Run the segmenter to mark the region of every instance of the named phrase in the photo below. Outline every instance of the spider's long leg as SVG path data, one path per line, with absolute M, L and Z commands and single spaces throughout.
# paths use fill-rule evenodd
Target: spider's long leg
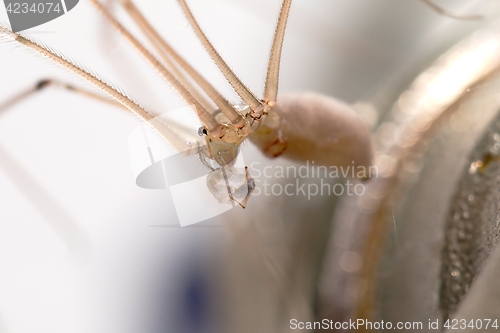
M 29 89 L 28 89 L 17 94 L 11 97 L 7 100 L 4 102 L 0 104 L 0 114 L 4 112 L 15 105 L 16 104 L 27 98 L 33 94 L 39 91 L 38 87 L 34 87 Z
M 483 18 L 483 16 L 479 15 L 464 15 L 453 13 L 435 4 L 433 1 L 429 0 L 419 0 L 422 2 L 426 5 L 428 6 L 438 13 L 445 16 L 456 19 L 463 20 L 479 20 Z
M 264 93 L 264 102 L 271 106 L 275 105 L 277 97 L 279 81 L 279 74 L 281 55 L 287 20 L 288 18 L 292 0 L 284 0 L 281 9 L 274 37 L 267 72 Z
M 126 112 L 130 112 L 130 110 L 115 100 L 85 89 L 54 79 L 44 79 L 37 82 L 35 86 L 25 90 L 11 97 L 4 102 L 0 103 L 0 116 L 10 108 L 25 99 L 47 88 L 52 87 L 61 88 L 70 92 L 78 94 L 91 99 L 117 107 Z M 181 147 L 178 147 L 173 144 L 174 148 L 181 149 L 188 149 L 186 150 L 178 150 L 185 155 L 189 155 L 199 153 L 197 148 L 186 145 L 186 140 L 180 137 L 173 137 L 173 140 L 178 140 Z M 161 122 L 167 129 L 173 126 L 168 119 L 160 116 L 152 119 L 151 121 Z M 167 138 L 170 143 L 171 139 Z
M 106 98 L 100 95 L 90 91 L 76 87 L 70 84 L 65 83 L 58 80 L 50 79 L 46 79 L 38 82 L 35 86 L 13 96 L 6 101 L 0 104 L 0 114 L 26 98 L 49 87 L 60 87 L 69 91 L 77 93 L 99 101 L 111 104 L 115 106 L 123 107 L 123 105 L 112 99 Z
M 78 223 L 52 194 L 13 156 L 0 144 L 0 170 L 5 173 L 27 200 L 45 220 L 49 226 L 60 238 L 71 251 L 83 251 L 90 252 L 91 246 L 88 236 Z M 119 106 L 128 111 L 125 107 L 114 100 L 104 97 L 92 92 L 52 79 L 40 80 L 36 85 L 19 93 L 0 104 L 0 115 L 3 115 L 10 108 L 40 91 L 49 87 L 61 87 L 69 91 L 75 92 L 97 100 Z
M 198 24 L 192 13 L 184 0 L 178 0 L 188 20 L 199 39 L 207 51 L 236 92 L 249 107 L 258 115 L 262 115 L 264 110 L 264 106 L 254 95 L 241 81 L 229 67 L 212 45 Z
M 141 44 L 128 30 L 114 18 L 108 10 L 97 0 L 90 0 L 91 3 L 104 15 L 106 19 L 130 44 L 151 64 L 166 81 L 170 83 L 172 87 L 176 90 L 187 103 L 191 105 L 195 105 L 196 111 L 200 119 L 210 132 L 217 132 L 220 128 L 220 124 L 215 119 L 187 90 L 158 59 Z
M 67 69 L 88 81 L 106 93 L 135 114 L 142 119 L 147 122 L 174 146 L 178 151 L 186 151 L 190 148 L 187 143 L 167 127 L 151 114 L 128 97 L 97 77 L 51 50 L 27 38 L 15 33 L 0 25 L 0 37 L 6 37 L 17 43 L 21 44 L 35 51 Z
M 131 16 L 138 25 L 145 33 L 159 50 L 161 55 L 166 56 L 165 53 L 175 61 L 199 86 L 226 116 L 233 124 L 243 126 L 244 124 L 244 119 L 226 99 L 206 80 L 169 45 L 148 22 L 131 0 L 123 0 L 122 4 L 127 13 Z M 185 83 L 181 82 L 187 87 L 189 86 Z
M 44 219 L 50 227 L 60 238 L 65 244 L 70 251 L 83 252 L 89 252 L 92 246 L 86 233 L 77 222 L 57 200 L 49 191 L 48 192 L 33 175 L 5 149 L 0 144 L 0 170 L 5 173 L 21 193 Z

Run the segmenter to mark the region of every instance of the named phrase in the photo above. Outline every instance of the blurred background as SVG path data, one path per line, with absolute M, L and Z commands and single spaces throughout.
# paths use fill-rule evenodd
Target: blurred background
M 169 190 L 146 190 L 135 185 L 128 149 L 128 135 L 141 124 L 138 119 L 118 108 L 57 88 L 49 88 L 16 104 L 0 113 L 0 332 L 287 332 L 283 319 L 293 313 L 313 318 L 318 271 L 337 197 L 302 198 L 270 196 L 251 198 L 247 210 L 236 209 L 191 227 L 180 228 Z M 435 1 L 453 12 L 485 15 L 483 21 L 459 21 L 439 15 L 419 1 L 371 0 L 294 0 L 287 30 L 281 70 L 280 92 L 317 91 L 354 104 L 373 121 L 382 118 L 409 83 L 436 58 L 462 38 L 493 20 L 500 9 L 500 5 L 486 0 Z M 29 30 L 25 33 L 116 85 L 157 114 L 186 105 L 171 88 L 117 35 L 87 1 L 81 0 L 77 7 L 59 19 Z M 204 31 L 231 67 L 258 97 L 263 90 L 265 71 L 280 1 L 242 0 L 193 0 L 188 2 Z M 195 38 L 176 1 L 147 0 L 136 4 L 166 39 L 235 104 L 239 101 Z M 54 78 L 95 91 L 92 86 L 48 60 L 11 41 L 0 42 L 0 104 L 45 78 Z M 287 160 L 267 160 L 249 142 L 243 148 L 246 163 L 286 166 Z M 288 282 L 301 286 L 298 295 L 283 297 Z M 138 32 L 111 0 L 108 4 L 134 32 Z M 298 269 L 304 277 L 287 282 L 288 272 Z M 6 11 L 0 6 L 0 20 L 7 22 Z

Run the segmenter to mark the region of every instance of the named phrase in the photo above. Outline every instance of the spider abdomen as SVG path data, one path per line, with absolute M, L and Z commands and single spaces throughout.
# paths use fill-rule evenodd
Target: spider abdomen
M 372 160 L 372 146 L 371 131 L 366 121 L 350 106 L 333 98 L 316 93 L 305 92 L 293 94 L 281 95 L 262 127 L 249 137 L 268 157 L 276 157 L 282 155 L 289 158 L 318 165 L 344 167 L 370 167 Z

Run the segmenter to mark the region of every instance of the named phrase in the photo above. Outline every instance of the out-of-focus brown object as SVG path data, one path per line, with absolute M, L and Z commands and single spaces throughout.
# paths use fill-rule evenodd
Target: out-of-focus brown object
M 494 119 L 499 107 L 500 30 L 497 23 L 470 36 L 447 52 L 417 78 L 408 90 L 402 94 L 387 119 L 378 128 L 376 134 L 378 152 L 376 157 L 379 176 L 367 185 L 367 193 L 359 198 L 346 198 L 335 214 L 335 225 L 325 259 L 320 294 L 322 299 L 320 316 L 340 321 L 356 318 L 396 323 L 406 321 L 427 323 L 436 319 L 443 320 L 454 314 L 471 285 L 475 276 L 481 276 L 481 267 L 497 242 L 498 186 L 479 169 L 487 162 L 480 162 L 482 156 L 490 162 L 496 158 L 500 137 L 496 132 L 498 121 Z M 346 269 L 343 258 L 359 257 L 359 268 Z M 471 300 L 479 301 L 479 290 Z

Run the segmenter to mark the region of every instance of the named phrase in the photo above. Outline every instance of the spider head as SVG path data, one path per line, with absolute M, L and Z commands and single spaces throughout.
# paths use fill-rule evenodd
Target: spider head
M 206 143 L 206 153 L 207 157 L 215 161 L 218 165 L 222 167 L 232 165 L 238 156 L 240 143 L 228 142 L 224 140 L 228 139 L 224 136 L 220 137 L 209 132 L 205 127 L 201 127 L 198 131 L 198 134 L 205 137 Z
M 207 138 L 207 145 L 210 159 L 211 158 L 218 164 L 223 167 L 225 166 L 232 165 L 235 161 L 238 155 L 239 151 L 239 144 L 229 143 L 221 141 L 215 141 L 210 138 Z

